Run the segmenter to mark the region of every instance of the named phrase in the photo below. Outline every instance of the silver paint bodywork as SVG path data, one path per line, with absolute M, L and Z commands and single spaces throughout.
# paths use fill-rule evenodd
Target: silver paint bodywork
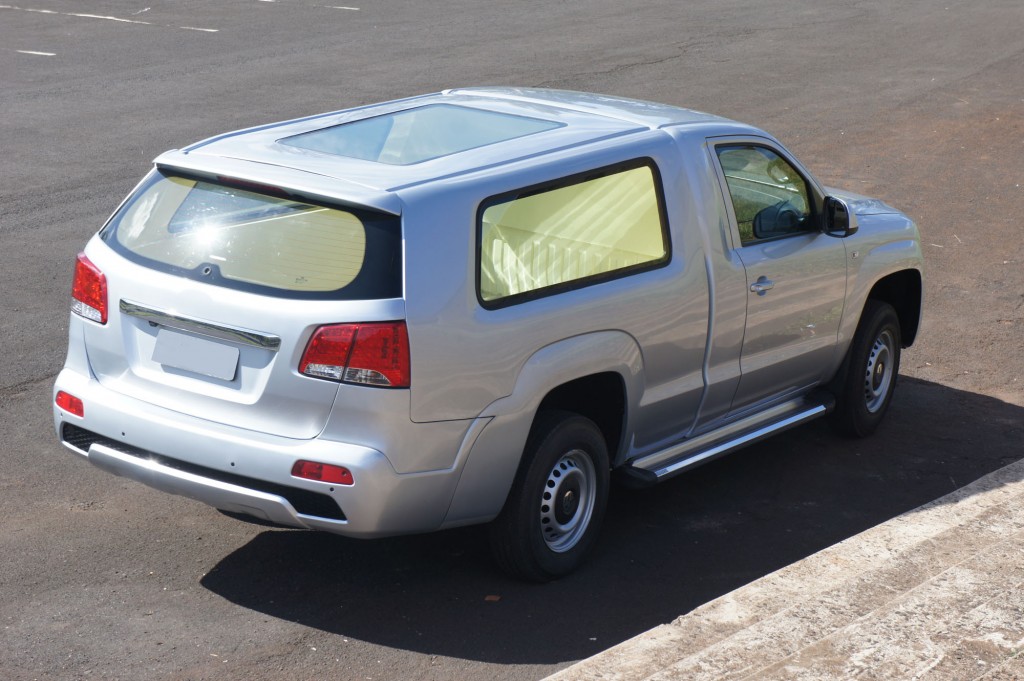
M 773 137 L 747 125 L 675 107 L 579 93 L 521 89 L 468 89 L 347 110 L 224 135 L 158 157 L 156 167 L 282 186 L 307 197 L 401 215 L 404 244 L 403 298 L 368 301 L 286 300 L 187 280 L 127 261 L 95 237 L 84 252 L 107 277 L 110 318 L 105 326 L 71 315 L 68 359 L 54 387 L 83 399 L 84 419 L 53 407 L 57 433 L 66 422 L 143 450 L 221 471 L 331 495 L 347 517 L 341 521 L 302 515 L 281 497 L 191 475 L 97 444 L 87 451 L 71 448 L 105 470 L 222 508 L 292 525 L 366 537 L 431 530 L 490 520 L 502 509 L 539 404 L 550 391 L 577 378 L 611 372 L 621 378 L 626 398 L 623 436 L 612 463 L 671 461 L 672 454 L 758 416 L 777 412 L 796 423 L 805 418 L 787 411 L 796 400 L 832 377 L 842 363 L 872 285 L 893 272 L 921 269 L 921 247 L 914 222 L 879 201 L 822 188 Z M 671 237 L 671 261 L 664 267 L 494 310 L 481 308 L 475 290 L 477 209 L 487 197 L 640 157 L 652 158 L 661 175 Z M 437 101 L 559 121 L 557 129 L 404 167 L 312 152 L 276 143 L 282 137 Z M 855 210 L 861 229 L 845 240 L 817 233 L 743 247 L 713 147 L 724 141 L 752 141 L 774 148 L 804 174 L 817 197 L 839 196 Z M 321 324 L 404 320 L 408 324 L 413 382 L 408 390 L 387 390 L 318 380 L 297 373 L 300 358 L 314 330 Z M 240 348 L 240 370 L 232 381 L 169 371 L 151 359 L 156 332 L 165 326 L 217 338 Z M 289 472 L 298 458 L 346 466 L 357 482 L 348 488 L 294 477 Z M 763 274 L 772 277 L 776 287 L 762 297 L 748 290 Z

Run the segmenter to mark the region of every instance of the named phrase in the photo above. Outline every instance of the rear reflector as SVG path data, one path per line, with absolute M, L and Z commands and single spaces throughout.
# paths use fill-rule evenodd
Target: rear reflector
M 72 288 L 72 299 L 71 310 L 76 314 L 92 321 L 102 324 L 107 323 L 107 289 L 105 275 L 81 252 L 77 257 Z
M 58 391 L 54 402 L 62 409 L 78 417 L 84 417 L 84 406 L 82 400 L 63 391 Z
M 347 468 L 339 466 L 308 461 L 300 460 L 293 465 L 291 475 L 295 477 L 348 486 L 355 484 L 352 474 Z
M 394 322 L 332 325 L 318 328 L 307 346 L 299 366 L 299 372 L 309 376 L 350 383 L 381 387 L 404 388 L 410 386 L 410 362 L 408 337 L 405 322 Z

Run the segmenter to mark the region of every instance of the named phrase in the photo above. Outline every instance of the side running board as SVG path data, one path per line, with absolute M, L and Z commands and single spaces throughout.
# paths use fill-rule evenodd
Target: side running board
M 635 486 L 648 486 L 672 477 L 677 474 L 788 429 L 827 414 L 834 408 L 835 401 L 832 395 L 823 391 L 816 391 L 807 396 L 786 402 L 769 409 L 728 424 L 715 430 L 696 436 L 657 452 L 632 460 L 618 471 L 626 483 Z

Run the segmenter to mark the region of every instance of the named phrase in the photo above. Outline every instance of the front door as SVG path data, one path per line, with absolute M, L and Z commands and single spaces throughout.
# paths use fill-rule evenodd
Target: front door
M 846 252 L 843 240 L 820 233 L 820 200 L 808 182 L 782 152 L 765 143 L 729 142 L 714 146 L 733 213 L 737 251 L 746 271 L 747 301 L 746 327 L 741 352 L 741 377 L 731 410 L 739 410 L 770 398 L 800 390 L 825 378 L 822 374 L 835 354 L 846 291 Z

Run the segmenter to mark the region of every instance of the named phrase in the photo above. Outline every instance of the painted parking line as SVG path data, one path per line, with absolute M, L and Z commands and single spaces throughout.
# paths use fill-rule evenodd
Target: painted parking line
M 16 52 L 23 54 L 29 55 L 44 56 L 56 56 L 56 53 L 44 52 L 40 51 L 22 50 L 16 50 Z
M 220 31 L 218 29 L 183 26 L 163 25 L 152 22 L 124 18 L 113 16 L 84 13 L 61 12 L 47 9 L 29 8 L 7 5 L 0 5 L 0 9 L 14 10 L 26 12 L 43 14 L 112 21 L 122 23 L 155 26 L 214 33 Z

